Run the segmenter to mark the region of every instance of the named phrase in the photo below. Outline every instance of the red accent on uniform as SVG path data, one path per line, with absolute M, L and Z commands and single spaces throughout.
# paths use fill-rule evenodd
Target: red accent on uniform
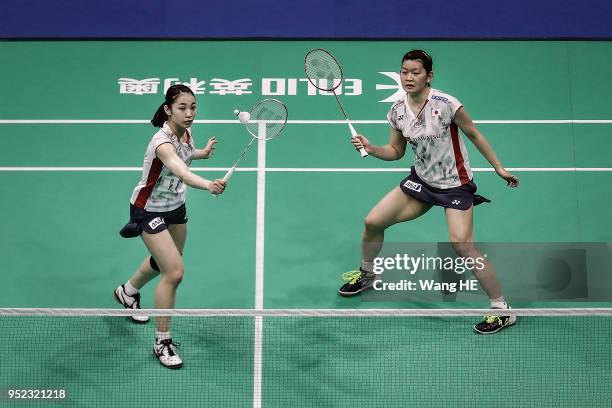
M 460 179 L 461 185 L 468 183 L 470 180 L 464 164 L 464 159 L 462 155 L 460 146 L 458 128 L 456 124 L 452 123 L 450 127 L 451 135 L 451 139 L 456 162 L 456 166 Z
M 163 166 L 163 164 L 161 160 L 155 157 L 151 165 L 145 186 L 141 189 L 135 201 L 134 206 L 140 208 L 144 209 L 154 187 L 157 182 Z

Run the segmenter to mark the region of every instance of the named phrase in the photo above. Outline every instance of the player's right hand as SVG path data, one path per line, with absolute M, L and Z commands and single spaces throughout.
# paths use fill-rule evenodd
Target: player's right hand
M 209 191 L 213 194 L 217 195 L 223 193 L 225 189 L 226 185 L 225 181 L 221 179 L 217 179 L 213 181 L 211 181 L 209 187 Z
M 366 152 L 370 153 L 370 149 L 371 145 L 369 141 L 365 136 L 361 135 L 356 135 L 358 136 L 352 136 L 351 138 L 351 142 L 356 149 L 357 150 L 361 150 L 359 149 L 363 148 L 367 151 Z

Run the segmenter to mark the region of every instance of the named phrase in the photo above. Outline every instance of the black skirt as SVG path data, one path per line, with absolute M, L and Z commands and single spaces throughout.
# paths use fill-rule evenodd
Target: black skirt
M 447 208 L 452 208 L 462 210 L 466 210 L 483 202 L 490 203 L 490 200 L 482 196 L 475 194 L 477 190 L 476 184 L 471 180 L 467 183 L 457 187 L 446 189 L 441 189 L 433 187 L 429 185 L 419 178 L 413 166 L 409 175 L 401 181 L 400 186 L 401 190 L 406 194 L 420 201 Z
M 144 231 L 150 234 L 155 234 L 167 229 L 167 225 L 178 224 L 184 224 L 188 221 L 185 204 L 176 209 L 166 212 L 150 212 L 130 204 L 130 221 L 120 230 L 120 235 L 125 238 L 132 238 L 140 235 Z

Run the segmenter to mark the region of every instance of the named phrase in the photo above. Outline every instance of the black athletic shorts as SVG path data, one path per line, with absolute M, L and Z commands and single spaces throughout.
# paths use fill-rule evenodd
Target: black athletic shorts
M 120 235 L 126 238 L 130 238 L 138 236 L 144 231 L 150 234 L 155 234 L 167 229 L 170 224 L 184 224 L 188 221 L 185 204 L 169 212 L 150 212 L 130 204 L 130 221 L 120 230 Z
M 447 208 L 453 208 L 461 210 L 467 210 L 473 206 L 480 204 L 484 202 L 490 203 L 489 199 L 476 194 L 477 188 L 476 184 L 471 180 L 467 183 L 457 187 L 446 189 L 441 189 L 430 186 L 420 179 L 416 173 L 413 166 L 409 175 L 401 181 L 400 186 L 401 190 L 406 194 L 420 201 Z

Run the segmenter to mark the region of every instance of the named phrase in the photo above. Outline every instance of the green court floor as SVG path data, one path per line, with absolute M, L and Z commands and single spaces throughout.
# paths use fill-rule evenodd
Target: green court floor
M 216 199 L 204 191 L 188 190 L 189 235 L 184 254 L 186 273 L 177 296 L 177 308 L 255 308 L 257 166 L 266 167 L 263 280 L 263 308 L 369 308 L 360 298 L 343 299 L 336 295 L 341 273 L 358 267 L 362 221 L 374 204 L 403 178 L 412 163 L 412 153 L 396 163 L 360 158 L 350 146 L 348 130 L 342 119 L 333 98 L 307 95 L 307 85 L 300 81 L 295 95 L 263 95 L 264 78 L 303 79 L 303 53 L 314 47 L 333 49 L 343 63 L 347 78 L 361 79 L 361 95 L 340 95 L 356 129 L 377 144 L 386 143 L 389 131 L 384 119 L 390 104 L 378 102 L 393 93 L 375 86 L 394 82 L 380 72 L 397 72 L 403 52 L 420 46 L 434 55 L 434 87 L 459 97 L 504 164 L 521 178 L 521 187 L 510 190 L 469 142 L 470 160 L 480 192 L 493 202 L 475 209 L 475 238 L 483 242 L 612 242 L 612 214 L 607 210 L 612 191 L 612 107 L 608 100 L 612 92 L 612 44 L 608 42 L 292 42 L 86 42 L 0 42 L 0 74 L 5 80 L 0 108 L 3 147 L 0 151 L 3 283 L 0 287 L 0 307 L 115 308 L 111 290 L 127 279 L 147 253 L 139 239 L 123 240 L 117 233 L 127 220 L 131 191 L 139 178 L 143 152 L 155 129 L 146 123 L 162 100 L 164 79 L 203 80 L 208 88 L 198 99 L 200 121 L 192 129 L 199 147 L 212 135 L 220 139 L 213 159 L 191 165 L 204 178 L 221 177 L 250 138 L 240 124 L 231 122 L 233 108 L 246 109 L 262 96 L 277 97 L 287 104 L 290 122 L 281 137 L 266 144 L 266 163 L 258 163 L 256 148 L 248 154 L 224 195 Z M 494 338 L 474 337 L 466 319 L 425 319 L 405 325 L 393 319 L 371 320 L 363 328 L 354 321 L 286 321 L 264 318 L 261 407 L 310 406 L 604 406 L 611 403 L 609 347 L 576 334 L 589 324 L 584 320 L 542 325 L 533 317 Z M 32 355 L 16 372 L 15 363 L 1 366 L 0 379 L 39 382 L 51 378 L 73 387 L 73 406 L 87 406 L 99 398 L 117 401 L 124 392 L 156 399 L 149 406 L 167 405 L 175 395 L 210 406 L 252 406 L 253 320 L 214 320 L 175 326 L 187 363 L 183 372 L 165 373 L 150 354 L 153 326 L 136 327 L 119 318 L 98 318 L 92 326 L 70 320 L 43 327 L 50 331 L 33 336 L 49 349 Z M 442 242 L 448 240 L 443 211 L 435 208 L 420 219 L 390 228 L 385 238 L 390 242 Z M 252 93 L 240 95 L 211 94 L 213 78 L 252 79 Z M 120 94 L 119 78 L 159 78 L 159 88 L 156 94 Z M 100 387 L 85 369 L 70 366 L 70 356 L 91 361 L 91 372 L 103 379 Z M 125 375 L 125 366 L 113 364 L 124 355 L 137 362 L 136 375 Z M 388 303 L 376 307 L 441 307 L 437 304 Z M 143 307 L 152 308 L 153 284 L 143 289 Z M 483 396 L 499 392 L 513 399 L 490 402 Z M 488 307 L 487 303 L 458 302 L 449 307 Z M 354 355 L 368 355 L 372 342 L 379 342 L 375 353 L 361 360 Z M 161 392 L 151 385 L 164 382 L 173 392 Z M 52 340 L 76 332 L 69 342 Z M 500 361 L 497 369 L 481 361 Z M 611 334 L 609 325 L 602 325 L 602 334 Z M 24 328 L 39 326 L 34 318 Z M 21 340 L 9 335 L 11 346 Z M 498 273 L 512 273 L 502 266 Z M 56 359 L 69 349 L 68 357 Z

